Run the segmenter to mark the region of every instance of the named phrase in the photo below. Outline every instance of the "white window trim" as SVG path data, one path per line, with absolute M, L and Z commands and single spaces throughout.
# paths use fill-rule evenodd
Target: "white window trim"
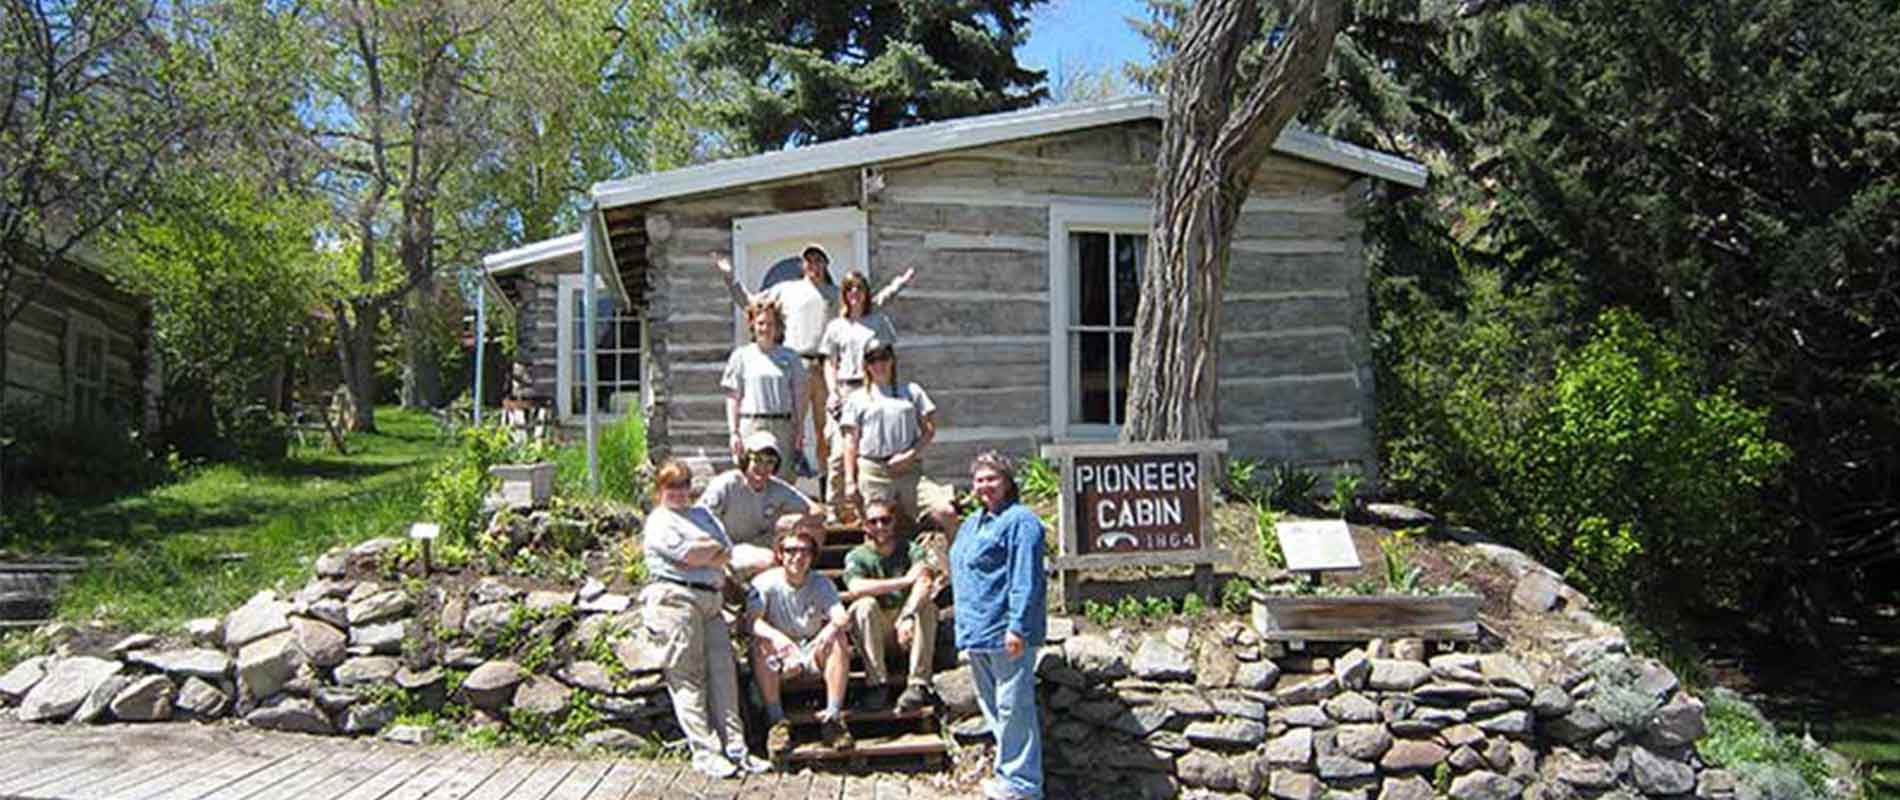
M 579 274 L 563 274 L 558 276 L 557 287 L 556 407 L 557 415 L 562 421 L 571 421 L 583 418 L 585 409 L 572 408 L 573 385 L 581 378 L 572 369 L 574 351 L 578 344 L 572 340 L 572 331 L 576 313 L 582 311 L 571 301 L 573 294 L 583 288 L 583 276 Z M 642 409 L 651 406 L 652 390 L 648 374 L 649 335 L 647 318 L 644 313 L 637 313 L 641 359 L 639 383 Z M 610 409 L 597 409 L 598 419 L 611 420 L 620 418 Z M 603 279 L 596 274 L 596 297 L 607 297 L 603 293 L 607 288 Z
M 100 407 L 94 411 L 103 410 L 106 403 L 106 390 L 109 383 L 109 373 L 108 360 L 110 356 L 111 337 L 110 330 L 99 320 L 84 313 L 68 309 L 66 315 L 65 339 L 63 343 L 63 386 L 66 404 L 66 415 L 69 420 L 79 420 L 80 410 L 77 400 L 76 389 L 81 381 L 78 372 L 78 350 L 81 339 L 89 335 L 102 340 L 97 379 L 85 381 L 97 387 Z
M 861 209 L 854 206 L 818 210 L 737 218 L 732 222 L 734 275 L 742 284 L 751 271 L 751 249 L 754 244 L 801 236 L 814 238 L 835 234 L 849 234 L 854 261 L 868 278 L 872 278 L 869 256 L 868 215 Z M 735 341 L 748 341 L 742 310 L 734 309 Z M 842 281 L 835 262 L 832 267 L 834 283 Z
M 1049 295 L 1050 431 L 1054 441 L 1084 441 L 1111 440 L 1119 436 L 1119 425 L 1070 423 L 1069 408 L 1073 388 L 1069 382 L 1068 319 L 1074 290 L 1068 270 L 1070 233 L 1079 231 L 1152 235 L 1153 204 L 1148 201 L 1092 203 L 1053 203 L 1049 209 L 1048 283 L 1051 288 Z

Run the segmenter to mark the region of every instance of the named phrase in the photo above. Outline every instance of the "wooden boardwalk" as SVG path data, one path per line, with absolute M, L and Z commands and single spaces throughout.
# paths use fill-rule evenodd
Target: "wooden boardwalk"
M 648 761 L 531 750 L 472 750 L 443 746 L 414 747 L 381 742 L 263 732 L 240 727 L 187 724 L 62 726 L 0 722 L 0 798 L 82 798 L 89 800 L 245 800 L 252 797 L 300 800 L 614 800 L 625 798 L 788 800 L 927 800 L 962 796 L 932 785 L 930 776 L 893 774 L 776 773 L 739 780 L 711 780 L 694 772 L 682 761 Z

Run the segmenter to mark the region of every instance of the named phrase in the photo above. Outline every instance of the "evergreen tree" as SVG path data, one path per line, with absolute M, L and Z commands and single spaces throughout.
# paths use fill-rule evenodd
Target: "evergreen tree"
M 690 60 L 702 70 L 724 72 L 740 84 L 715 113 L 743 141 L 734 144 L 751 151 L 812 143 L 958 117 L 1028 107 L 1047 97 L 1043 72 L 1019 66 L 1014 52 L 1027 38 L 1027 11 L 1045 0 L 944 0 L 935 3 L 898 0 L 837 0 L 817 3 L 786 0 L 697 0 L 692 10 L 706 19 L 706 30 L 692 44 Z

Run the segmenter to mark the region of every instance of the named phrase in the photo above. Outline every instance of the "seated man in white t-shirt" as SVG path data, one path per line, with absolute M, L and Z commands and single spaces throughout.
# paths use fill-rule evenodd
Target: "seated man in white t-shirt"
M 814 674 L 822 675 L 826 693 L 826 707 L 819 715 L 824 743 L 839 750 L 855 745 L 841 718 L 849 671 L 850 654 L 849 639 L 850 619 L 832 580 L 811 570 L 820 545 L 809 522 L 778 538 L 775 551 L 784 566 L 761 573 L 752 582 L 747 604 L 747 623 L 751 632 L 750 662 L 771 726 L 767 738 L 767 752 L 774 758 L 782 757 L 791 747 L 791 726 L 782 707 L 782 681 Z
M 747 578 L 777 563 L 772 547 L 778 533 L 796 526 L 804 518 L 822 519 L 823 509 L 775 474 L 782 455 L 777 437 L 766 431 L 756 431 L 744 438 L 741 465 L 714 478 L 696 503 L 717 516 L 734 544 L 731 568 L 740 578 Z

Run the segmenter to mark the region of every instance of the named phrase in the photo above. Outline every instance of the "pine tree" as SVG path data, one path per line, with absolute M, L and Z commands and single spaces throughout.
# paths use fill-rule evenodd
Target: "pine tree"
M 1027 37 L 1027 11 L 1045 0 L 945 0 L 941 2 L 901 2 L 897 0 L 855 0 L 824 2 L 777 0 L 697 0 L 692 10 L 706 20 L 706 31 L 693 42 L 690 59 L 700 70 L 724 72 L 740 84 L 716 114 L 743 141 L 734 144 L 751 151 L 812 143 L 958 117 L 1028 107 L 1047 97 L 1043 71 L 1026 69 L 1016 62 L 1015 50 Z

